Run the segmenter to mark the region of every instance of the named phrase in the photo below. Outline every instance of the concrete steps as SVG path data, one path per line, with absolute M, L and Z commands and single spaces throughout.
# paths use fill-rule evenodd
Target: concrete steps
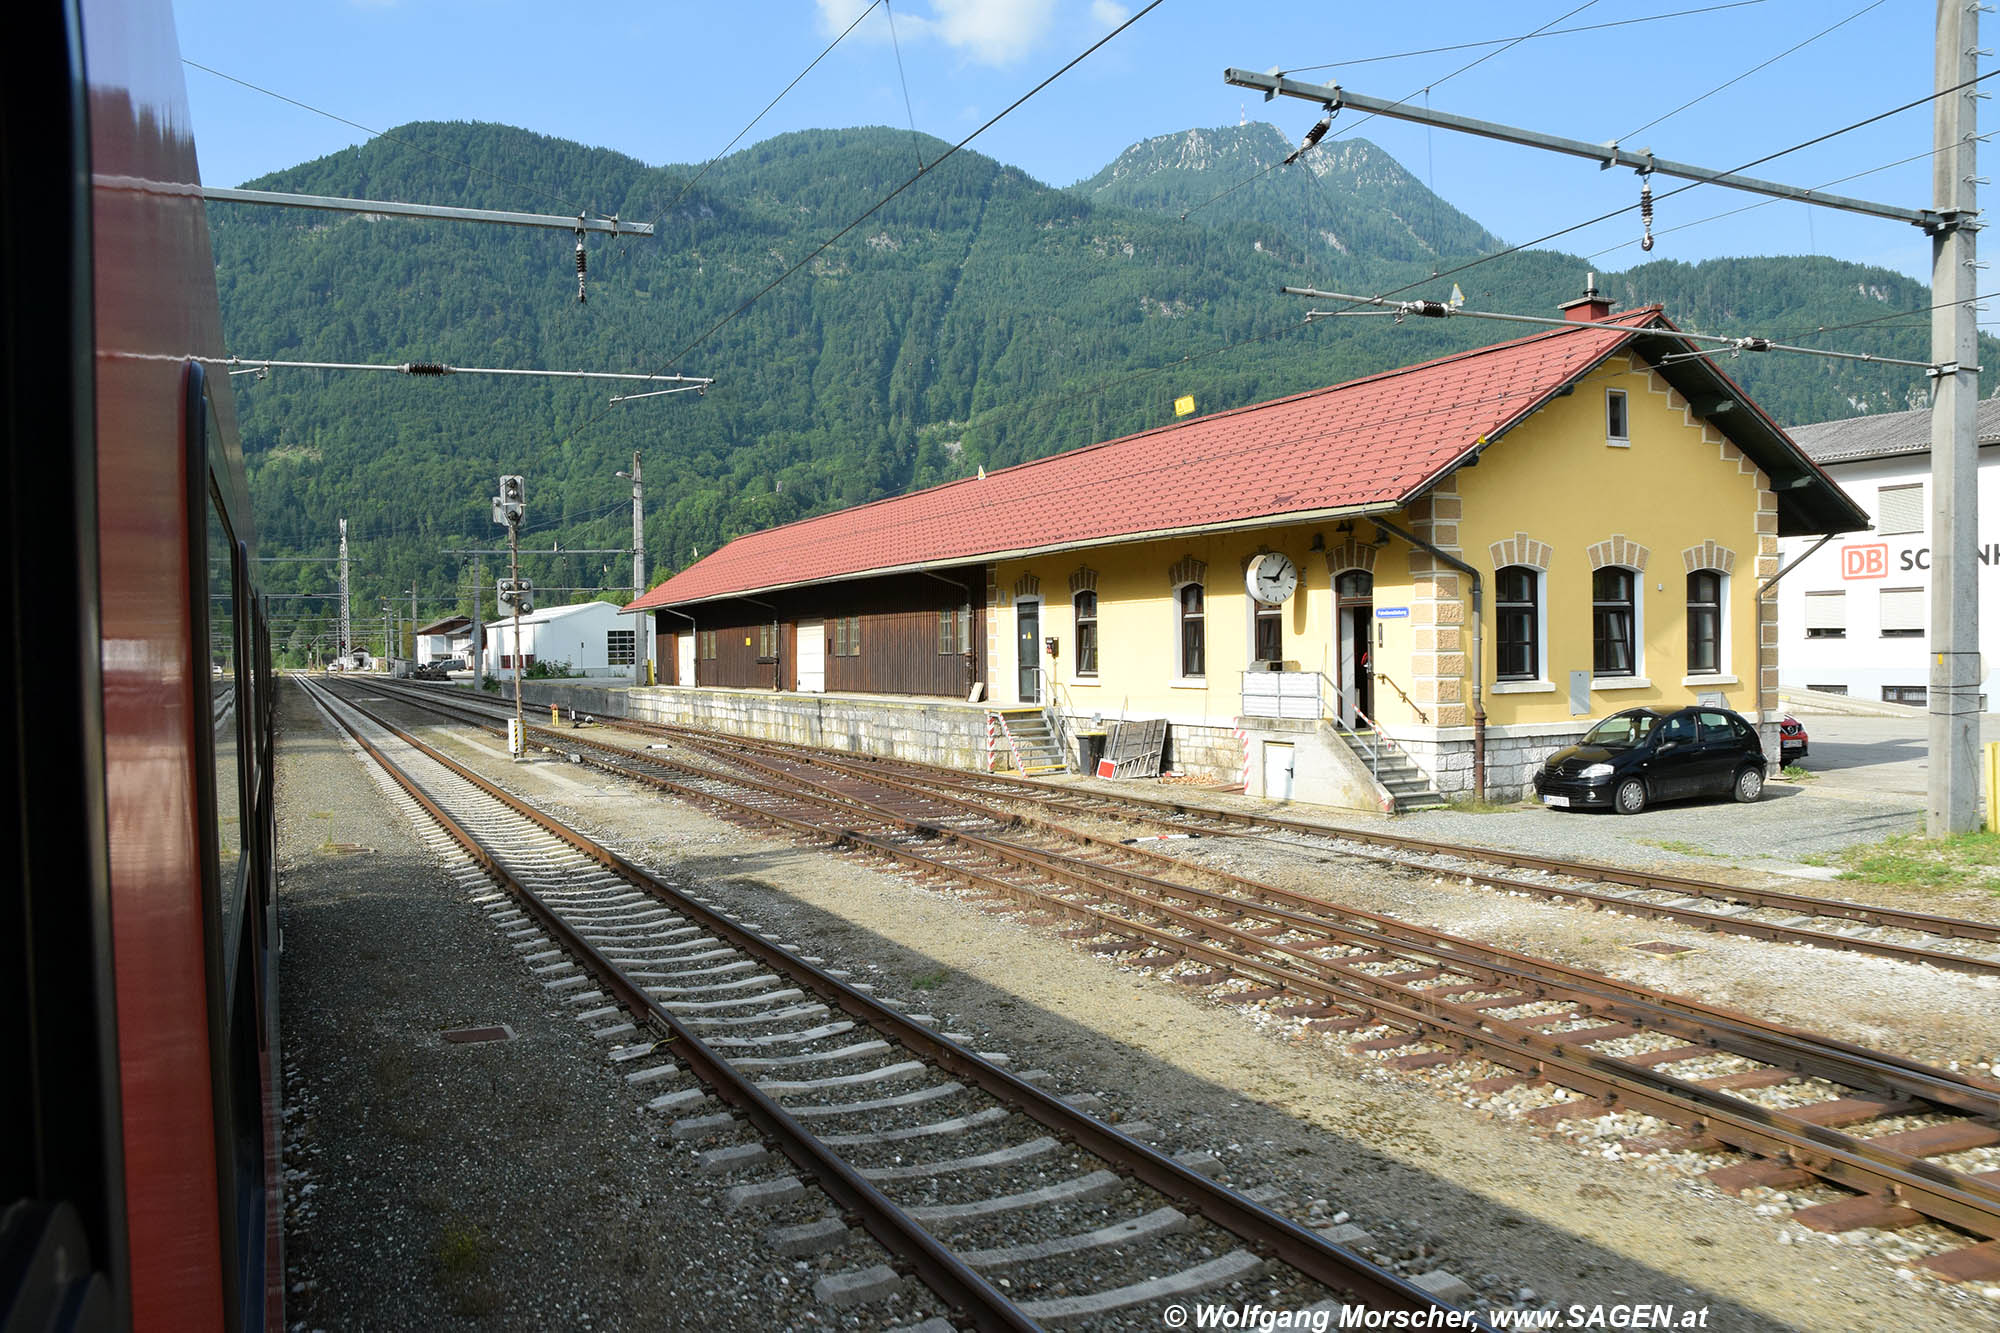
M 1364 748 L 1358 748 L 1359 757 L 1373 768 L 1377 779 L 1393 798 L 1395 804 L 1394 813 L 1402 813 L 1413 810 L 1444 807 L 1447 803 L 1428 776 L 1402 751 L 1381 743 L 1372 732 L 1360 732 L 1359 736 L 1363 747 L 1380 746 L 1379 755 L 1372 755 Z
M 1044 711 L 1038 708 L 996 709 L 994 713 L 1008 739 L 1022 771 L 1030 775 L 1068 772 L 1068 761 Z

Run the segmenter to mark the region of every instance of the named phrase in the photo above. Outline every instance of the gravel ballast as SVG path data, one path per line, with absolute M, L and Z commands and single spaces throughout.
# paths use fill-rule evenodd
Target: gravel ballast
M 849 858 L 791 845 L 569 765 L 508 765 L 484 736 L 447 744 L 448 750 L 682 883 L 698 884 L 734 911 L 973 1036 L 980 1049 L 1009 1051 L 1017 1068 L 1045 1067 L 1057 1092 L 1097 1094 L 1113 1117 L 1156 1125 L 1163 1148 L 1212 1150 L 1232 1184 L 1276 1187 L 1281 1208 L 1317 1225 L 1362 1226 L 1375 1254 L 1412 1275 L 1448 1267 L 1485 1302 L 1519 1304 L 1644 1300 L 1710 1307 L 1710 1328 L 1853 1328 L 1894 1314 L 1900 1329 L 1959 1329 L 1993 1322 L 1993 1305 L 1978 1295 L 1904 1277 L 1862 1246 L 1815 1237 L 1645 1162 L 1609 1161 L 1454 1103 L 1439 1087 L 1343 1053 L 1344 1041 L 1272 1030 L 1161 979 L 1140 976 L 1059 939 Z M 512 1242 L 536 1272 L 562 1272 L 592 1323 L 503 1301 L 480 1326 L 667 1327 L 688 1283 L 723 1292 L 746 1292 L 782 1262 L 761 1241 L 762 1217 L 735 1236 L 691 1203 L 719 1183 L 696 1175 L 690 1144 L 642 1154 L 617 1141 L 600 1146 L 636 1174 L 655 1170 L 633 1157 L 673 1158 L 654 1183 L 682 1193 L 655 1206 L 684 1214 L 659 1227 L 653 1249 L 679 1273 L 642 1285 L 614 1272 L 605 1305 L 589 1305 L 588 1242 L 543 1259 L 531 1206 Z M 871 1328 L 896 1321 L 886 1304 L 835 1312 L 819 1306 L 726 1304 L 707 1299 L 705 1327 L 785 1327 L 797 1317 Z M 512 1022 L 526 1041 L 537 1031 L 552 1042 L 570 1021 L 521 987 L 517 974 L 492 982 L 541 1012 L 541 1025 L 496 1009 L 467 1021 Z M 537 1086 L 619 1081 L 577 1035 L 573 1065 L 534 1063 Z M 334 1302 L 291 1317 L 318 1327 L 380 1325 L 334 1315 Z M 402 1211 L 361 1212 L 363 1236 L 402 1227 Z M 335 832 L 331 839 L 385 847 L 389 839 Z M 474 932 L 489 927 L 441 888 Z M 606 1095 L 632 1115 L 630 1091 L 613 1085 Z M 380 1282 L 364 1258 L 346 1276 Z M 590 1116 L 572 1116 L 577 1133 L 597 1137 Z M 383 1233 L 379 1243 L 410 1252 L 408 1240 Z M 626 1126 L 608 1113 L 604 1132 L 614 1140 Z M 435 1279 L 427 1299 L 449 1298 Z

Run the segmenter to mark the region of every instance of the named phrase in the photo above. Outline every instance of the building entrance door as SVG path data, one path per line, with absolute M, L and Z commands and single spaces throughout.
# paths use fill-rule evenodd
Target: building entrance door
M 690 687 L 696 683 L 697 634 L 692 629 L 676 636 L 677 648 L 677 684 Z
M 1041 703 L 1039 662 L 1040 648 L 1039 620 L 1040 602 L 1036 599 L 1019 599 L 1016 605 L 1017 634 L 1018 698 L 1022 704 Z
M 825 660 L 826 640 L 824 620 L 803 620 L 798 623 L 795 636 L 797 664 L 797 689 L 802 692 L 825 692 Z
M 1350 728 L 1365 724 L 1374 711 L 1372 692 L 1372 641 L 1373 631 L 1372 574 L 1358 569 L 1340 573 L 1335 582 L 1336 600 L 1336 652 L 1341 722 Z

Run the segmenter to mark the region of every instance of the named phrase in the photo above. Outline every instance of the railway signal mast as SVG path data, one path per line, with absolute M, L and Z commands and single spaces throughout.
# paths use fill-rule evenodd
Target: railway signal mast
M 507 526 L 509 536 L 510 578 L 502 582 L 500 602 L 502 611 L 511 609 L 513 621 L 512 650 L 515 714 L 509 737 L 509 752 L 518 763 L 525 755 L 525 730 L 522 699 L 522 647 L 520 631 L 520 616 L 531 594 L 519 578 L 519 530 L 525 515 L 524 476 L 504 473 L 500 478 L 499 494 L 493 500 L 494 521 Z

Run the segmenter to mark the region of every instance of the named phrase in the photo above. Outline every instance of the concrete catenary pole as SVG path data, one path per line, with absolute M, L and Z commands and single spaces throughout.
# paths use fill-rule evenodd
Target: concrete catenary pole
M 643 532 L 643 487 L 640 451 L 633 452 L 631 475 L 632 486 L 633 558 L 633 593 L 635 599 L 645 593 L 646 566 Z M 645 631 L 645 622 L 651 620 L 649 616 L 634 624 L 635 638 L 634 685 L 641 685 L 647 682 L 646 668 L 649 657 L 648 635 Z
M 482 608 L 483 586 L 483 572 L 481 558 L 475 554 L 472 584 L 473 589 L 470 634 L 474 689 L 483 686 L 485 679 L 485 659 Z
M 1937 364 L 1931 438 L 1933 575 L 1931 579 L 1927 831 L 1933 837 L 1973 830 L 1979 825 L 1977 760 L 1980 670 L 1977 586 L 1978 479 L 1976 411 L 1979 375 L 1975 297 L 1977 91 L 1959 86 L 1977 77 L 1978 4 L 1962 0 L 1937 0 L 1935 89 L 1960 89 L 1934 102 L 1934 207 L 1944 220 L 1933 236 L 1933 295 L 1932 358 Z

